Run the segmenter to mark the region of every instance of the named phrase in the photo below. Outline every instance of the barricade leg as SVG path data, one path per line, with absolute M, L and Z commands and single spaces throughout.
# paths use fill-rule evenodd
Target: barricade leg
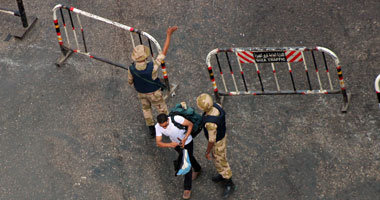
M 164 83 L 167 88 L 167 92 L 164 96 L 165 101 L 169 96 L 175 96 L 175 91 L 178 86 L 178 84 L 170 84 L 168 78 L 167 74 L 166 69 L 165 61 L 162 61 L 161 66 L 163 74 L 164 79 Z
M 64 62 L 72 55 L 73 51 L 65 46 L 63 45 L 59 48 L 61 49 L 61 53 L 62 53 L 60 57 L 56 62 L 55 64 L 57 67 L 61 67 Z
M 216 102 L 222 105 L 224 98 L 223 96 L 220 96 L 215 80 L 214 74 L 212 68 L 211 64 L 210 66 L 209 64 L 208 70 L 210 78 L 210 80 L 212 84 L 214 91 L 215 98 Z M 220 66 L 219 62 L 218 57 L 215 58 L 217 59 L 219 66 Z M 226 85 L 224 84 L 224 87 L 225 85 L 225 90 L 227 91 Z M 223 73 L 221 73 L 222 77 L 223 77 Z M 222 78 L 223 82 L 224 83 L 224 77 L 223 79 Z
M 346 92 L 346 90 L 344 90 L 343 92 L 342 90 L 343 96 L 343 105 L 341 111 L 342 113 L 346 113 L 349 105 L 349 103 L 351 100 L 351 93 Z
M 27 17 L 26 16 L 25 11 L 22 0 L 16 0 L 17 2 L 17 3 L 19 10 L 20 17 L 24 28 L 28 27 Z
M 54 23 L 56 31 L 59 44 L 62 55 L 61 56 L 57 61 L 55 64 L 56 64 L 56 66 L 60 67 L 62 64 L 73 52 L 70 48 L 65 47 L 63 44 L 62 37 L 60 31 L 60 29 L 57 18 L 55 21 L 54 19 Z
M 22 0 L 16 0 L 19 11 L 15 11 L 3 8 L 0 8 L 0 12 L 13 15 L 19 17 L 20 17 L 22 23 L 22 27 L 20 26 L 15 26 L 11 33 L 8 37 L 11 38 L 9 37 L 13 36 L 18 39 L 23 39 L 23 38 L 27 33 L 34 25 L 37 20 L 37 18 L 33 16 L 29 16 L 29 22 L 31 22 L 32 23 L 28 23 L 28 21 L 23 4 Z
M 347 111 L 351 96 L 351 94 L 346 91 L 345 84 L 343 78 L 343 74 L 341 68 L 341 66 L 338 66 L 337 69 L 339 80 L 340 85 L 342 94 L 343 96 L 343 105 L 341 111 L 341 112 L 346 113 Z
M 19 10 L 19 15 L 21 19 L 23 26 L 24 27 L 20 27 L 16 28 L 12 34 L 15 38 L 19 39 L 23 39 L 23 38 L 29 30 L 33 27 L 36 22 L 38 18 L 34 16 L 29 16 L 29 22 L 31 22 L 32 23 L 28 23 L 28 19 L 27 18 L 22 0 L 16 0 Z

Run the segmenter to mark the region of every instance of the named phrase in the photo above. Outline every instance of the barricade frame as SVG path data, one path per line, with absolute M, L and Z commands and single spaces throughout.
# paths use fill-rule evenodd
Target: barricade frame
M 299 94 L 297 95 L 314 94 L 342 94 L 343 98 L 343 104 L 341 110 L 343 113 L 347 112 L 348 106 L 351 98 L 351 94 L 347 92 L 343 78 L 343 74 L 340 62 L 336 54 L 328 48 L 317 46 L 315 47 L 248 47 L 226 48 L 217 48 L 209 52 L 206 58 L 206 63 L 214 93 L 217 102 L 222 103 L 225 96 L 255 95 L 292 95 Z M 261 91 L 249 91 L 247 88 L 246 83 L 240 62 L 238 62 L 242 78 L 246 91 L 238 91 L 236 83 L 228 55 L 228 52 L 235 53 L 237 57 L 239 52 L 248 52 L 253 52 L 251 53 L 260 52 L 276 52 L 297 51 L 302 52 L 302 58 L 304 58 L 303 52 L 311 51 L 313 58 L 319 82 L 321 89 L 319 90 L 311 89 L 310 81 L 308 71 L 305 62 L 305 69 L 310 88 L 309 90 L 297 90 L 294 83 L 292 71 L 289 61 L 284 61 L 288 63 L 290 75 L 293 85 L 294 90 L 280 90 L 277 79 L 276 72 L 274 65 L 275 62 L 267 62 L 271 63 L 278 91 L 265 91 L 263 85 L 261 78 L 260 71 L 255 60 L 254 63 L 256 67 L 257 73 L 262 89 Z M 317 66 L 315 60 L 313 51 L 320 51 L 322 53 L 326 67 L 326 71 L 328 75 L 331 89 L 322 89 Z M 219 63 L 218 53 L 222 53 L 222 52 L 226 54 L 230 70 L 236 91 L 228 91 L 225 81 L 224 76 Z M 334 61 L 339 80 L 340 90 L 332 90 L 332 85 L 326 61 L 325 54 L 329 55 Z M 211 62 L 211 57 L 215 55 L 225 92 L 220 91 L 216 83 Z
M 80 15 L 99 21 L 118 27 L 129 32 L 131 37 L 133 47 L 135 47 L 134 39 L 132 34 L 138 34 L 139 38 L 140 44 L 142 44 L 142 36 L 146 37 L 148 41 L 151 54 L 151 58 L 154 59 L 151 41 L 155 46 L 158 53 L 161 53 L 162 51 L 161 47 L 157 40 L 149 34 L 145 32 L 111 20 L 98 16 L 76 8 L 59 4 L 58 4 L 52 9 L 53 13 L 53 18 L 58 40 L 59 46 L 62 54 L 55 64 L 59 67 L 74 53 L 87 56 L 91 58 L 114 66 L 122 69 L 129 70 L 126 66 L 95 55 L 88 52 L 83 28 L 80 19 L 79 15 Z M 167 88 L 168 93 L 164 96 L 165 100 L 169 95 L 174 96 L 175 94 L 175 90 L 178 86 L 178 84 L 170 84 L 169 82 L 165 61 L 162 60 L 161 67 L 164 83 Z M 67 10 L 70 17 L 70 21 L 72 28 L 74 36 L 75 42 L 77 49 L 72 49 L 71 46 L 66 26 L 62 9 Z M 71 13 L 76 13 L 78 23 L 80 27 L 84 48 L 84 53 L 80 50 L 73 20 Z M 68 46 L 66 46 L 63 42 L 57 15 L 59 9 L 63 26 L 67 40 Z
M 4 8 L 0 8 L 0 13 L 3 13 L 13 15 L 19 17 L 20 17 L 22 23 L 22 27 L 17 27 L 12 31 L 11 35 L 18 39 L 23 39 L 24 37 L 34 25 L 38 19 L 37 17 L 33 16 L 29 16 L 29 21 L 28 23 L 28 18 L 25 12 L 24 6 L 22 0 L 16 0 L 17 5 L 18 7 L 18 11 L 15 11 L 10 9 Z
M 379 106 L 380 109 L 380 74 L 376 77 L 375 81 L 374 85 L 375 83 L 375 92 L 376 90 Z

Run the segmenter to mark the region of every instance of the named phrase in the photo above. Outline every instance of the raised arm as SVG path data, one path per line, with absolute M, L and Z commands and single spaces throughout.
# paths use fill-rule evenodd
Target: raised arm
M 172 26 L 174 27 L 169 27 L 167 30 L 166 41 L 165 41 L 163 49 L 162 54 L 166 56 L 170 43 L 172 33 L 178 29 L 178 27 L 176 26 Z

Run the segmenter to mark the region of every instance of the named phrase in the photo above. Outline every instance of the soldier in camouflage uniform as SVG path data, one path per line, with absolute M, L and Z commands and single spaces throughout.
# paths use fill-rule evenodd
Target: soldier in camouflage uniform
M 232 172 L 228 162 L 227 161 L 227 138 L 225 122 L 225 113 L 219 104 L 214 104 L 211 96 L 204 93 L 197 97 L 197 106 L 204 112 L 203 117 L 204 130 L 206 138 L 208 139 L 208 144 L 205 157 L 211 161 L 210 151 L 211 152 L 213 160 L 214 165 L 219 175 L 212 177 L 212 181 L 217 182 L 223 181 L 225 185 L 225 190 L 223 194 L 223 198 L 228 198 L 233 191 L 235 190 L 235 186 L 232 180 Z
M 161 85 L 160 81 L 158 77 L 158 70 L 167 53 L 170 43 L 171 36 L 173 32 L 177 30 L 177 26 L 167 28 L 167 34 L 165 43 L 162 51 L 153 62 L 148 62 L 147 59 L 150 55 L 150 51 L 148 47 L 141 45 L 136 46 L 133 51 L 131 57 L 135 62 L 129 67 L 128 74 L 128 84 L 133 85 L 138 93 L 138 97 L 141 101 L 143 113 L 145 120 L 146 124 L 149 128 L 150 133 L 152 137 L 155 137 L 155 130 L 151 107 L 155 106 L 158 112 L 168 114 L 168 109 L 162 94 L 160 85 Z

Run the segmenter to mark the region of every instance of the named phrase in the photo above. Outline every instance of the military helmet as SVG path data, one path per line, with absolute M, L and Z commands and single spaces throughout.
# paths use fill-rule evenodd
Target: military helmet
M 139 45 L 137 46 L 133 49 L 133 51 L 131 57 L 133 61 L 140 62 L 144 61 L 148 56 L 149 58 L 150 53 L 150 49 L 147 46 L 143 45 Z
M 200 95 L 199 95 L 196 100 L 198 108 L 205 112 L 207 112 L 212 108 L 213 104 L 213 100 L 211 96 L 208 94 L 204 93 Z

